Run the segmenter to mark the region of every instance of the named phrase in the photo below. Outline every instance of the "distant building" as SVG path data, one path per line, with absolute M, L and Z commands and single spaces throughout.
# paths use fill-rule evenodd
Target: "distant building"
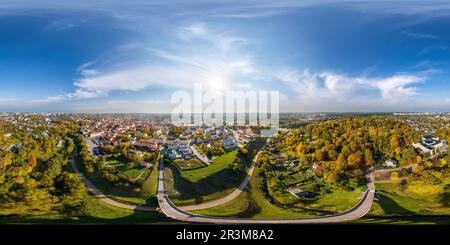
M 319 166 L 319 165 L 317 162 L 313 163 L 312 168 L 312 169 L 316 170 Z
M 167 152 L 169 153 L 167 154 L 170 159 L 175 160 L 173 159 L 178 159 L 182 157 L 181 154 L 180 154 L 175 150 L 171 150 Z
M 97 132 L 94 132 L 90 133 L 90 137 L 93 137 L 91 138 L 102 136 L 104 133 L 101 131 Z
M 385 163 L 384 165 L 387 167 L 396 167 L 397 165 L 397 161 L 396 161 L 392 159 L 388 159 Z
M 288 170 L 289 169 L 302 165 L 303 164 L 299 161 L 295 161 L 291 162 L 288 166 Z
M 231 150 L 236 148 L 237 147 L 237 143 L 235 139 L 230 137 L 231 138 L 227 138 L 223 139 L 223 140 L 222 144 L 225 150 Z
M 427 136 L 423 136 L 421 141 L 413 144 L 413 147 L 420 150 L 422 154 L 428 153 L 433 154 L 434 154 L 439 150 L 446 150 L 447 146 L 446 142 L 441 140 L 437 137 L 433 137 L 432 135 L 425 135 Z
M 153 164 L 148 162 L 142 162 L 141 165 L 145 167 L 150 168 L 154 165 Z
M 290 193 L 296 197 L 300 198 L 305 197 L 311 197 L 313 194 L 311 192 L 305 191 L 301 189 L 297 188 L 292 188 L 288 190 Z
M 135 145 L 137 148 L 149 150 L 157 149 L 158 148 L 158 144 L 155 141 L 151 140 L 137 140 L 135 143 Z

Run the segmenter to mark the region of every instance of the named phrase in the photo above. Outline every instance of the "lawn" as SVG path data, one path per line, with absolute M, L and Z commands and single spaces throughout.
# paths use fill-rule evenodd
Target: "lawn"
M 262 183 L 262 177 L 258 175 L 259 169 L 255 169 L 249 185 L 245 191 L 235 199 L 228 203 L 221 206 L 208 209 L 193 211 L 196 213 L 207 215 L 216 216 L 241 217 L 242 218 L 279 218 L 310 217 L 312 216 L 301 211 L 303 210 L 293 208 L 291 209 L 285 209 L 272 204 L 265 196 L 261 189 Z
M 168 164 L 165 168 L 166 186 L 172 201 L 177 205 L 189 205 L 201 203 L 224 197 L 232 192 L 239 186 L 246 174 L 246 170 L 233 170 L 228 167 L 238 157 L 240 161 L 247 169 L 254 157 L 264 144 L 265 140 L 261 139 L 249 142 L 249 155 L 246 157 L 242 155 L 238 155 L 238 149 L 234 150 L 214 159 L 209 166 L 193 170 L 181 171 L 172 164 Z
M 437 195 L 415 195 L 411 193 L 405 193 L 406 188 L 400 184 L 396 183 L 391 183 L 389 184 L 376 184 L 376 188 L 381 200 L 374 202 L 369 215 L 376 215 L 380 216 L 393 215 L 441 215 L 450 214 L 450 207 L 444 207 L 437 199 Z
M 148 174 L 152 171 L 148 168 L 137 163 L 129 161 L 129 160 L 119 156 L 112 156 L 114 157 L 110 157 L 106 163 L 108 167 L 109 166 L 115 167 L 116 171 L 117 169 L 123 177 L 132 182 L 135 182 L 139 180 L 143 181 L 147 178 Z
M 374 217 L 372 216 L 368 217 L 364 217 L 360 219 L 348 222 L 354 224 L 379 224 L 402 225 L 428 225 L 441 224 L 446 225 L 450 224 L 450 215 L 435 216 L 431 215 L 425 215 L 423 216 L 414 216 L 382 217 Z
M 236 198 L 230 202 L 216 207 L 206 209 L 189 211 L 201 215 L 211 216 L 228 217 L 241 217 L 248 216 L 248 213 L 251 212 L 252 204 L 249 200 L 249 196 L 248 192 L 243 192 Z
M 106 195 L 111 198 L 121 201 L 133 204 L 142 205 L 148 204 L 150 195 L 146 195 L 141 192 L 136 192 L 135 188 L 141 188 L 141 186 L 132 183 L 126 184 L 116 185 L 112 183 L 101 177 L 99 173 L 96 171 L 92 173 L 87 173 L 83 165 L 77 160 L 77 165 L 79 170 L 100 190 Z
M 225 169 L 232 163 L 235 158 L 237 154 L 237 149 L 232 151 L 224 154 L 214 159 L 212 163 L 208 166 L 206 167 L 193 170 L 186 171 L 182 171 L 181 173 L 182 177 L 183 177 L 192 182 L 197 182 L 203 179 L 213 175 Z
M 15 217 L 0 217 L 0 224 L 151 224 L 172 222 L 171 220 L 158 212 L 143 212 L 123 209 L 115 207 L 105 203 L 94 197 L 90 196 L 86 199 L 84 215 L 73 215 L 69 216 L 57 215 L 35 216 Z
M 237 150 L 234 150 L 216 158 L 209 166 L 192 170 L 188 170 L 182 171 L 173 164 L 168 164 L 165 168 L 166 189 L 171 196 L 171 200 L 178 205 L 190 205 L 205 202 L 223 197 L 231 193 L 241 182 L 245 175 L 245 171 L 233 171 L 227 167 L 235 160 L 237 154 Z
M 195 158 L 187 160 L 181 159 L 174 160 L 173 162 L 177 167 L 179 169 L 182 171 L 192 170 L 200 168 L 207 166 L 208 165 L 206 165 L 197 159 Z
M 142 186 L 142 191 L 146 194 L 152 195 L 156 195 L 157 193 L 158 177 L 158 173 L 159 161 L 157 161 L 157 162 L 150 174 L 145 180 Z
M 313 217 L 346 210 L 349 209 L 358 203 L 366 187 L 361 187 L 353 191 L 337 190 L 329 194 L 324 195 L 317 200 L 303 207 L 281 207 L 271 203 L 264 193 L 261 188 L 263 186 L 262 177 L 258 175 L 259 169 L 255 169 L 255 171 L 250 182 L 250 186 L 240 195 L 235 199 L 228 203 L 217 207 L 202 210 L 192 211 L 195 213 L 204 215 L 230 217 L 255 218 L 302 218 Z
M 360 187 L 352 191 L 345 190 L 339 189 L 334 189 L 333 192 L 319 197 L 319 199 L 311 203 L 304 206 L 306 208 L 310 209 L 327 211 L 332 212 L 342 212 L 347 210 L 353 207 L 358 204 L 367 188 L 366 186 Z
M 231 173 L 231 170 L 227 169 L 210 176 L 197 182 L 192 182 L 184 178 L 180 172 L 176 167 L 170 165 L 165 167 L 164 171 L 166 192 L 170 195 L 172 201 L 177 205 L 187 205 L 196 204 L 209 201 L 223 197 L 231 193 L 242 180 L 243 176 L 242 174 Z

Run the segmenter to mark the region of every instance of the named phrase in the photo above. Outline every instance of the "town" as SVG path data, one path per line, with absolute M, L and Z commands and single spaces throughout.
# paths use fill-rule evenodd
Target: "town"
M 258 127 L 217 126 L 173 126 L 166 115 L 119 114 L 2 113 L 0 117 L 1 143 L 0 162 L 3 170 L 14 168 L 13 175 L 3 172 L 2 181 L 12 181 L 19 186 L 26 183 L 34 171 L 44 171 L 53 165 L 58 166 L 53 179 L 70 169 L 83 176 L 101 193 L 113 200 L 108 205 L 139 208 L 146 211 L 158 206 L 158 175 L 164 174 L 165 191 L 175 205 L 198 214 L 217 216 L 246 216 L 251 214 L 250 203 L 264 208 L 257 217 L 270 218 L 289 216 L 300 217 L 313 217 L 346 210 L 356 204 L 366 190 L 365 171 L 373 167 L 377 191 L 375 197 L 378 201 L 371 209 L 375 215 L 388 215 L 384 202 L 398 195 L 417 196 L 416 202 L 426 197 L 425 191 L 433 196 L 429 204 L 424 204 L 417 212 L 446 213 L 445 205 L 448 188 L 448 151 L 450 115 L 441 113 L 421 114 L 348 115 L 338 114 L 282 114 L 281 122 L 300 122 L 291 124 L 292 128 L 281 128 L 273 138 L 260 138 Z M 257 167 L 248 185 L 252 194 L 239 190 L 240 195 L 233 201 L 224 201 L 242 181 L 248 171 L 254 168 L 255 163 Z M 86 206 L 84 184 L 79 179 L 76 188 L 83 190 L 75 206 Z M 29 207 L 44 213 L 52 209 L 56 203 Z M 237 203 L 241 206 L 229 214 L 222 210 Z M 264 199 L 254 194 L 261 192 L 260 187 L 265 190 Z M 4 214 L 17 212 L 13 209 L 3 209 Z M 214 202 L 223 203 L 223 208 L 212 206 Z M 444 202 L 442 208 L 436 208 L 439 202 Z M 29 148 L 37 143 L 39 148 Z

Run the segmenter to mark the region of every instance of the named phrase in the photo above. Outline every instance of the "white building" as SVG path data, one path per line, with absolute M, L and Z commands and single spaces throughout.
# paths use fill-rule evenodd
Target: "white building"
M 396 167 L 397 165 L 397 161 L 396 161 L 392 159 L 388 159 L 385 163 L 384 165 L 387 167 Z
M 231 150 L 237 147 L 237 143 L 235 139 L 230 137 L 231 138 L 225 138 L 223 141 L 223 146 L 225 150 Z
M 420 150 L 424 155 L 426 153 L 435 154 L 437 150 L 446 150 L 447 146 L 446 142 L 441 140 L 437 137 L 428 136 L 424 136 L 420 142 L 416 143 L 413 144 L 413 147 Z

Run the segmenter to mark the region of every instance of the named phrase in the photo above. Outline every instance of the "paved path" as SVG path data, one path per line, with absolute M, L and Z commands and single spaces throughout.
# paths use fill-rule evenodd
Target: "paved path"
M 103 193 L 89 180 L 81 173 L 76 165 L 74 158 L 73 160 L 72 158 L 71 165 L 72 168 L 76 174 L 85 184 L 90 192 L 94 194 L 94 196 L 98 198 L 104 202 L 113 206 L 126 209 L 138 211 L 155 211 L 158 210 L 154 207 L 139 206 L 135 205 L 128 204 L 114 200 L 114 199 L 110 198 Z
M 211 161 L 205 156 L 198 151 L 197 147 L 193 145 L 189 145 L 189 146 L 191 150 L 199 160 L 203 162 L 204 164 L 209 165 L 211 164 Z
M 416 167 L 419 163 L 415 163 L 402 167 L 393 168 L 379 169 L 375 169 L 375 173 L 377 174 L 378 173 L 387 173 L 396 171 L 400 171 L 400 170 L 405 168 L 406 169 L 410 169 L 410 168 L 412 169 Z
M 286 224 L 319 223 L 327 223 L 342 222 L 357 219 L 362 217 L 369 212 L 374 199 L 375 188 L 374 183 L 374 173 L 373 169 L 368 170 L 366 176 L 368 188 L 360 202 L 354 207 L 346 211 L 341 213 L 313 218 L 289 219 L 258 219 L 238 218 L 218 217 L 204 216 L 190 213 L 175 206 L 170 200 L 165 191 L 164 182 L 164 167 L 161 160 L 159 167 L 158 194 L 158 201 L 162 212 L 169 217 L 177 220 L 189 222 L 225 224 Z M 248 179 L 251 176 L 247 175 Z
M 242 182 L 238 188 L 228 195 L 220 199 L 214 200 L 212 201 L 199 204 L 179 207 L 181 209 L 185 211 L 196 210 L 210 208 L 222 205 L 227 203 L 239 196 L 246 187 L 248 184 L 251 176 L 252 176 L 257 159 L 259 156 L 260 152 L 259 151 L 253 160 L 251 165 L 247 172 L 247 174 Z

